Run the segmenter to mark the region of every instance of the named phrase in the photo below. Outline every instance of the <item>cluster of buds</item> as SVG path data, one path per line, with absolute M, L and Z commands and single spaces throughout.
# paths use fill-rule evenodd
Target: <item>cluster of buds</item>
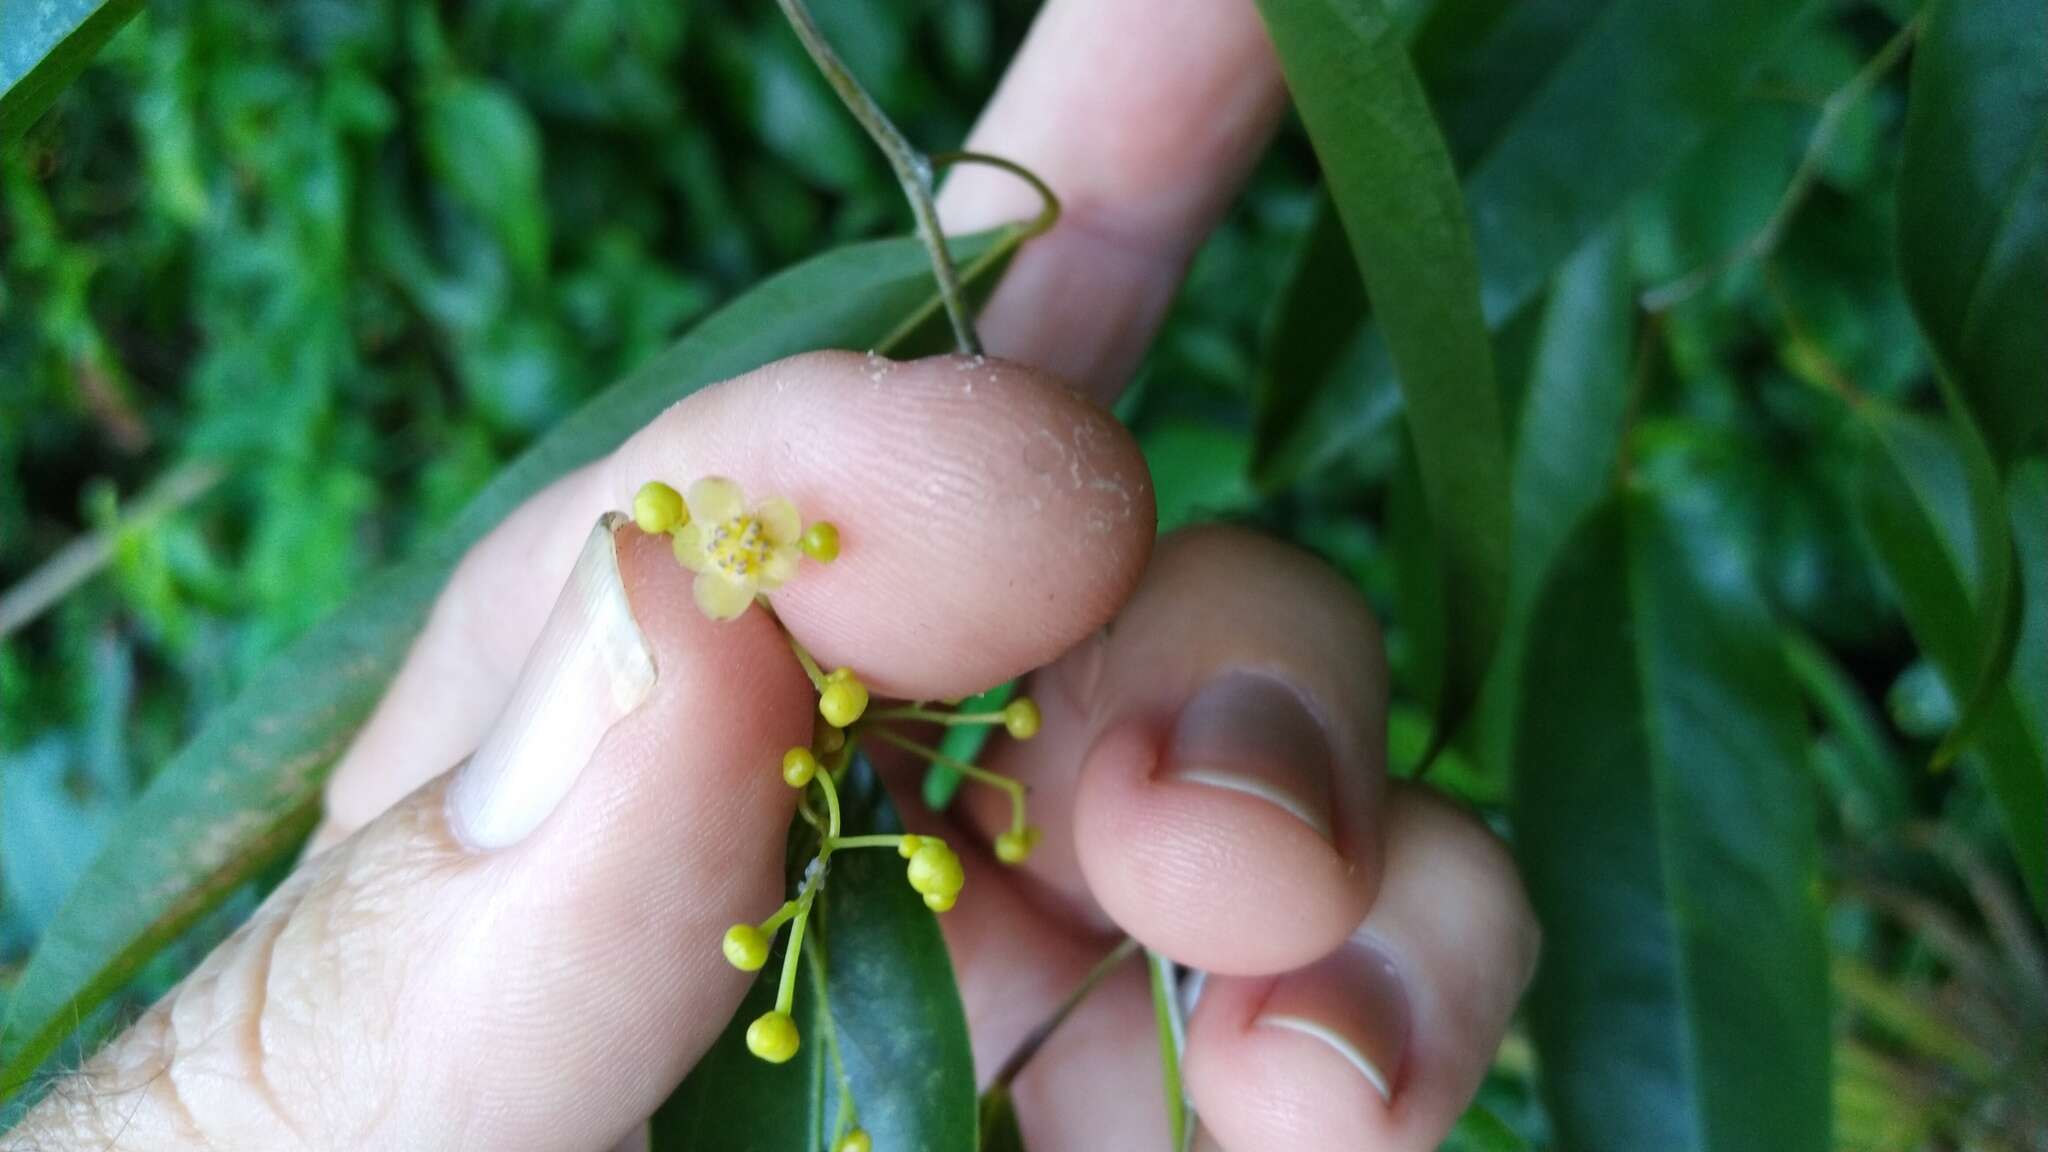
M 788 926 L 776 1006 L 750 1024 L 745 1038 L 751 1053 L 778 1064 L 794 1058 L 803 1042 L 791 1013 L 804 932 L 836 851 L 894 848 L 905 862 L 908 883 L 934 913 L 953 909 L 966 882 L 961 859 L 943 838 L 912 834 L 844 835 L 841 826 L 839 783 L 865 735 L 1007 793 L 1011 801 L 1011 826 L 993 841 L 995 858 L 1007 865 L 1023 864 L 1039 841 L 1039 830 L 1027 823 L 1022 783 L 949 756 L 884 726 L 889 720 L 913 724 L 999 726 L 1015 740 L 1029 740 L 1038 733 L 1042 717 L 1033 701 L 1019 696 L 995 710 L 971 713 L 911 704 L 873 711 L 867 686 L 850 668 L 823 669 L 792 636 L 790 647 L 817 694 L 817 719 L 810 745 L 788 748 L 779 761 L 782 781 L 803 794 L 799 812 L 820 832 L 819 845 L 796 895 L 762 923 L 732 925 L 721 942 L 725 958 L 737 970 L 756 973 L 767 965 L 775 937 Z M 692 590 L 698 607 L 713 620 L 734 620 L 793 577 L 802 557 L 829 564 L 841 550 L 838 528 L 826 521 L 805 525 L 793 504 L 777 497 L 749 506 L 737 483 L 712 476 L 690 484 L 686 494 L 658 480 L 644 485 L 634 498 L 633 517 L 643 532 L 670 536 L 677 561 L 696 574 Z M 835 1152 L 871 1152 L 868 1134 L 854 1126 L 835 1146 Z

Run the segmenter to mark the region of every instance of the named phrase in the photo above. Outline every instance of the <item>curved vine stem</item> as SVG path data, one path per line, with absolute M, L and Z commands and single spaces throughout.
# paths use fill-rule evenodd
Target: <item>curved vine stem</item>
M 912 211 L 918 236 L 928 253 L 960 354 L 979 355 L 982 347 L 940 226 L 933 198 L 932 160 L 914 148 L 838 56 L 816 24 L 803 0 L 776 0 L 812 60 L 843 103 L 883 153 L 898 180 Z

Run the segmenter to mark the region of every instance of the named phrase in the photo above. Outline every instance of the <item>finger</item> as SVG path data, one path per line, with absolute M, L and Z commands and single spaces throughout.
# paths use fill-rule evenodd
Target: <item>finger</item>
M 1423 1152 L 1437 1147 L 1475 1093 L 1534 969 L 1539 934 L 1506 848 L 1472 818 L 1427 790 L 1401 785 L 1388 796 L 1386 878 L 1372 911 L 1346 945 L 1318 963 L 1276 978 L 1209 978 L 1191 1023 L 1184 1070 L 1196 1109 L 1220 1146 L 1232 1152 L 1275 1148 Z
M 1103 638 L 1042 673 L 1031 686 L 1045 719 L 1036 739 L 997 747 L 990 765 L 1026 781 L 1043 839 L 1026 872 L 1051 897 L 1099 927 L 1114 925 L 1180 962 L 1211 971 L 1267 975 L 1306 963 L 1336 948 L 1364 916 L 1380 879 L 1386 671 L 1376 625 L 1356 592 L 1312 556 L 1251 532 L 1213 528 L 1181 533 L 1163 542 L 1136 595 Z M 1000 793 L 972 788 L 963 798 L 972 820 L 990 834 L 1005 826 L 1010 815 Z
M 608 1149 L 647 1116 L 721 1030 L 750 981 L 724 961 L 719 940 L 729 923 L 757 920 L 775 905 L 793 793 L 772 769 L 779 750 L 809 737 L 812 692 L 764 613 L 719 626 L 702 617 L 665 541 L 604 525 L 591 536 L 500 721 L 476 755 L 289 879 L 239 933 L 84 1071 L 83 1091 L 55 1091 L 27 1129 L 64 1148 L 118 1129 L 123 1147 L 472 1147 L 559 1152 Z
M 1023 247 L 979 320 L 981 334 L 992 353 L 1045 367 L 1107 400 L 1122 389 L 1150 341 L 1189 260 L 1246 179 L 1285 107 L 1285 92 L 1269 40 L 1250 0 L 1190 4 L 1169 0 L 1052 0 L 1043 9 L 967 146 L 1019 162 L 1047 181 L 1064 205 L 1057 227 Z M 949 231 L 966 231 L 1036 215 L 1036 193 L 1005 173 L 964 166 L 949 178 L 938 205 Z
M 818 353 L 787 360 L 699 393 L 672 408 L 607 458 L 552 486 L 513 514 L 461 562 L 385 698 L 339 766 L 328 787 L 329 844 L 470 751 L 499 708 L 546 612 L 544 582 L 566 574 L 588 520 L 607 509 L 625 508 L 642 482 L 659 478 L 681 487 L 701 475 L 728 475 L 753 494 L 785 496 L 808 517 L 838 523 L 843 553 L 829 566 L 810 565 L 774 596 L 777 614 L 826 666 L 853 665 L 877 692 L 915 698 L 953 696 L 987 687 L 1053 658 L 1112 614 L 1143 567 L 1152 536 L 1152 495 L 1140 455 L 1115 420 L 1043 375 L 1013 365 L 942 358 L 905 364 L 844 353 Z

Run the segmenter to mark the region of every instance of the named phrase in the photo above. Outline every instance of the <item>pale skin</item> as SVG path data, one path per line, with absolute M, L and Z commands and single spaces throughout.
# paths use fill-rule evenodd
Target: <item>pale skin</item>
M 981 320 L 992 362 L 887 364 L 844 353 L 802 356 L 706 391 L 526 504 L 463 560 L 396 681 L 330 781 L 326 822 L 298 871 L 243 931 L 4 1139 L 5 1148 L 459 1148 L 599 1152 L 627 1143 L 730 1019 L 750 978 L 726 966 L 717 943 L 728 924 L 758 920 L 781 901 L 779 859 L 796 796 L 778 777 L 782 752 L 807 738 L 815 697 L 764 613 L 717 625 L 703 618 L 663 542 L 621 532 L 616 569 L 658 674 L 644 700 L 606 733 L 557 807 L 518 843 L 480 851 L 451 829 L 446 776 L 505 720 L 508 696 L 599 514 L 627 506 L 641 481 L 721 474 L 839 524 L 845 550 L 831 567 L 807 567 L 774 596 L 780 619 L 827 665 L 854 665 L 879 695 L 942 699 L 1026 673 L 1045 720 L 1036 740 L 993 743 L 988 766 L 1026 780 L 1045 843 L 1021 870 L 997 866 L 986 846 L 1009 823 L 1006 797 L 974 789 L 951 818 L 917 817 L 959 847 L 968 885 L 944 926 L 984 1080 L 1124 933 L 1210 975 L 1190 1024 L 1185 1072 L 1205 1149 L 1412 1152 L 1435 1148 L 1479 1084 L 1534 966 L 1538 935 L 1508 854 L 1476 821 L 1428 791 L 1384 779 L 1385 671 L 1376 624 L 1353 589 L 1306 554 L 1239 530 L 1203 529 L 1153 542 L 1150 488 L 1134 444 L 1075 391 L 1106 401 L 1134 369 L 1190 257 L 1264 146 L 1286 99 L 1250 0 L 1051 0 L 969 145 L 1035 169 L 1064 197 L 1067 216 L 1023 253 Z M 1167 1147 L 1149 989 L 1135 964 L 1104 983 L 1015 1083 L 1026 1143 L 1036 1151 Z M 941 198 L 948 227 L 971 228 L 1036 212 L 1028 190 L 964 169 Z M 1189 703 L 1219 683 L 1235 691 L 1191 728 Z

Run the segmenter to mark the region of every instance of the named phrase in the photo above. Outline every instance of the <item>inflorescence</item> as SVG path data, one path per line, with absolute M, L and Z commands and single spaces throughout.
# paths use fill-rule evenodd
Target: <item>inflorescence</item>
M 787 749 L 778 764 L 783 782 L 802 793 L 798 813 L 819 832 L 819 845 L 794 896 L 761 923 L 731 926 L 721 942 L 726 960 L 740 971 L 757 972 L 767 965 L 775 936 L 788 926 L 775 1007 L 752 1022 L 745 1038 L 752 1054 L 775 1064 L 792 1059 L 802 1042 L 791 1013 L 804 934 L 836 851 L 893 848 L 905 862 L 907 881 L 932 911 L 942 914 L 954 907 L 966 882 L 960 858 L 942 837 L 912 834 L 846 834 L 841 825 L 839 788 L 862 738 L 870 737 L 1008 794 L 1011 805 L 1010 826 L 994 840 L 994 855 L 1005 865 L 1023 864 L 1039 841 L 1039 830 L 1026 821 L 1025 788 L 1019 781 L 948 756 L 885 725 L 998 725 L 1017 741 L 1035 737 L 1042 723 L 1038 708 L 1029 698 L 1014 698 L 998 710 L 972 713 L 917 702 L 871 710 L 869 689 L 851 668 L 824 670 L 792 635 L 789 646 L 819 697 L 811 744 Z M 696 574 L 693 590 L 697 605 L 711 620 L 735 620 L 758 601 L 774 617 L 766 598 L 795 575 L 801 557 L 829 564 L 840 554 L 840 532 L 828 521 L 805 524 L 791 501 L 774 497 L 749 506 L 737 483 L 709 476 L 690 484 L 686 495 L 658 480 L 644 485 L 633 500 L 633 518 L 644 533 L 670 536 L 678 562 Z M 839 1152 L 868 1152 L 868 1136 L 855 1126 L 838 1142 Z

